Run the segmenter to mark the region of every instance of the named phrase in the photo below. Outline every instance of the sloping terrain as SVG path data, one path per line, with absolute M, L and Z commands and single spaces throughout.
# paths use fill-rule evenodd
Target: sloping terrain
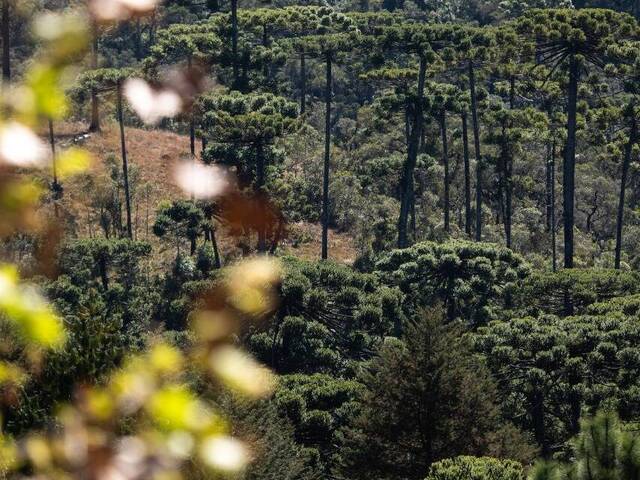
M 171 166 L 189 154 L 189 137 L 170 132 L 127 127 L 125 131 L 128 159 L 134 193 L 132 213 L 135 237 L 156 243 L 151 229 L 157 204 L 161 201 L 179 198 L 182 194 L 172 181 Z M 94 161 L 89 172 L 74 178 L 64 184 L 65 192 L 61 205 L 66 219 L 79 237 L 101 235 L 95 207 L 90 200 L 106 185 L 110 184 L 110 172 L 109 157 L 120 169 L 121 161 L 120 139 L 117 124 L 107 122 L 100 133 L 87 133 L 85 124 L 69 122 L 55 126 L 56 143 L 60 149 L 75 144 L 80 145 L 92 153 Z M 320 257 L 320 225 L 301 223 L 288 225 L 288 234 L 283 243 L 284 252 L 311 259 Z M 329 250 L 332 259 L 344 263 L 354 262 L 356 254 L 352 239 L 348 234 L 331 231 Z M 235 240 L 227 234 L 222 226 L 218 239 L 223 256 L 240 254 Z

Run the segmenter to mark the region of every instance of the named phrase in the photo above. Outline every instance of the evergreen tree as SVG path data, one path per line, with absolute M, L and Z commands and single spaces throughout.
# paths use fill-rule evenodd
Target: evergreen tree
M 566 86 L 567 109 L 567 137 L 564 152 L 563 178 L 564 262 L 564 268 L 572 268 L 574 264 L 574 216 L 577 109 L 580 79 L 583 78 L 588 67 L 604 68 L 607 63 L 615 63 L 617 60 L 613 46 L 627 39 L 638 38 L 637 25 L 632 17 L 607 10 L 534 10 L 524 15 L 518 22 L 519 31 L 526 34 L 533 32 L 537 41 L 536 56 L 540 62 L 550 65 L 553 71 L 558 68 L 565 68 L 568 78 Z
M 404 342 L 391 341 L 384 345 L 360 378 L 366 389 L 359 403 L 360 411 L 351 428 L 345 433 L 347 452 L 345 462 L 345 472 L 352 478 L 391 478 L 424 479 L 434 462 L 461 454 L 485 454 L 525 459 L 532 454 L 532 450 L 523 437 L 501 421 L 499 409 L 495 403 L 496 387 L 484 365 L 472 352 L 468 337 L 464 336 L 458 323 L 443 325 L 443 315 L 432 310 L 407 331 Z M 511 439 L 506 445 L 500 445 L 505 435 Z

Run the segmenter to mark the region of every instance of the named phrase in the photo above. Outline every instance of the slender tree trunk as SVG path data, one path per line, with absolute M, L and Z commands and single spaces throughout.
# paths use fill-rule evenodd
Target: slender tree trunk
M 215 228 L 212 227 L 210 230 L 210 235 L 212 243 L 212 245 L 214 253 L 214 265 L 216 269 L 220 269 L 222 265 L 215 233 Z
M 306 61 L 305 54 L 303 51 L 300 58 L 300 113 L 303 114 L 306 112 Z
M 471 101 L 472 124 L 473 128 L 474 142 L 476 161 L 476 226 L 475 237 L 476 241 L 481 241 L 482 237 L 482 179 L 484 167 L 482 161 L 480 149 L 480 140 L 476 93 L 474 63 L 470 60 L 468 63 L 469 81 L 469 86 Z
M 332 60 L 329 53 L 326 58 L 326 72 L 325 95 L 325 138 L 324 155 L 323 178 L 322 215 L 322 234 L 321 257 L 324 260 L 328 258 L 328 233 L 329 211 L 329 185 L 330 163 L 330 141 L 331 117 L 332 83 Z
M 238 4 L 238 0 L 231 0 L 231 20 L 232 62 L 233 80 L 233 84 L 236 89 L 238 88 L 239 76 L 239 72 L 238 45 L 238 21 L 237 16 Z
M 556 202 L 555 197 L 555 190 L 556 180 L 555 176 L 556 172 L 556 167 L 555 163 L 556 155 L 556 142 L 554 138 L 552 146 L 551 163 L 551 223 L 552 245 L 552 271 L 556 273 L 557 267 L 556 226 L 555 206 Z
M 440 117 L 440 121 L 442 146 L 442 158 L 444 169 L 444 228 L 446 232 L 450 232 L 450 190 L 449 167 L 449 163 L 447 139 L 446 111 L 442 110 Z
M 563 166 L 563 213 L 564 235 L 564 268 L 573 268 L 574 264 L 574 238 L 573 234 L 574 222 L 575 178 L 576 128 L 577 130 L 577 101 L 579 77 L 579 65 L 574 53 L 570 56 L 567 112 L 567 136 Z
M 52 154 L 52 171 L 53 181 L 52 185 L 53 195 L 54 215 L 56 219 L 59 218 L 58 196 L 60 191 L 59 186 L 57 173 L 56 154 L 55 143 L 55 139 L 53 127 L 53 123 L 51 119 L 48 120 L 49 133 L 49 137 Z
M 142 32 L 141 21 L 138 17 L 135 22 L 134 46 L 135 56 L 136 60 L 141 60 L 143 56 L 142 47 Z
M 504 192 L 504 218 L 505 240 L 507 248 L 511 248 L 511 227 L 512 205 L 511 165 L 510 156 L 508 150 L 506 134 L 506 124 L 502 124 L 502 138 L 500 159 Z
M 634 109 L 631 105 L 631 114 L 632 114 L 630 131 L 628 141 L 625 148 L 625 153 L 622 168 L 620 191 L 617 214 L 616 231 L 615 260 L 615 269 L 620 269 L 623 224 L 624 214 L 625 195 L 628 173 L 632 155 L 633 147 L 637 140 L 637 125 L 634 113 Z
M 94 132 L 100 131 L 99 101 L 97 92 L 95 88 L 91 88 L 91 118 L 89 127 L 89 131 Z M 98 26 L 93 22 L 92 29 L 91 65 L 94 70 L 98 68 Z
M 551 227 L 551 211 L 552 207 L 551 196 L 551 161 L 552 149 L 549 144 L 547 148 L 548 153 L 548 157 L 545 163 L 545 181 L 546 185 L 545 188 L 546 220 L 546 231 L 550 233 Z
M 410 216 L 409 220 L 412 237 L 412 241 L 416 241 L 416 202 L 415 185 L 415 181 L 411 185 L 411 197 Z
M 2 15 L 1 24 L 2 46 L 2 69 L 3 81 L 7 84 L 11 79 L 11 58 L 10 54 L 11 40 L 10 23 L 11 7 L 10 0 L 2 0 Z
M 204 155 L 207 145 L 207 140 L 203 133 L 203 135 L 201 139 L 201 159 L 204 160 Z
M 463 157 L 464 163 L 464 181 L 465 203 L 465 233 L 471 238 L 472 230 L 471 191 L 471 180 L 469 154 L 468 136 L 467 123 L 467 113 L 463 112 L 461 116 L 462 128 Z
M 192 159 L 195 159 L 195 119 L 194 106 L 192 105 L 190 109 L 189 116 L 189 124 L 190 146 L 190 152 Z M 187 66 L 190 72 L 192 66 L 192 58 L 190 53 L 187 58 Z
M 549 444 L 546 435 L 546 428 L 544 416 L 545 416 L 545 403 L 544 394 L 541 392 L 532 393 L 531 406 L 531 415 L 534 425 L 534 433 L 536 441 L 541 447 L 541 453 L 543 458 L 548 458 L 550 454 Z
M 121 83 L 118 81 L 117 90 L 117 110 L 120 133 L 121 146 L 123 173 L 123 179 L 125 195 L 127 236 L 131 239 L 133 239 L 132 226 L 131 211 L 130 192 L 129 187 L 128 168 L 126 147 L 124 126 L 123 119 L 122 90 Z
M 403 248 L 408 247 L 407 224 L 411 201 L 411 194 L 414 178 L 414 171 L 417 159 L 422 127 L 422 102 L 424 93 L 424 89 L 426 70 L 426 58 L 420 57 L 419 73 L 418 77 L 417 100 L 413 110 L 413 116 L 409 141 L 407 148 L 407 159 L 404 165 L 401 179 L 400 190 L 400 197 L 401 203 L 398 224 L 398 247 Z
M 265 181 L 265 168 L 263 144 L 260 140 L 256 145 L 256 186 L 255 184 L 256 193 L 262 194 Z M 258 243 L 257 250 L 262 253 L 266 251 L 266 240 L 265 219 L 262 219 L 258 232 Z

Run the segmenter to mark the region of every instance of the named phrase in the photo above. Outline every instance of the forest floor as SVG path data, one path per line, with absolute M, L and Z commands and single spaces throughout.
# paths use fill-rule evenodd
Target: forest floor
M 132 188 L 134 192 L 132 213 L 135 238 L 150 241 L 155 247 L 160 245 L 151 231 L 158 202 L 177 199 L 183 195 L 173 182 L 171 175 L 172 165 L 189 155 L 189 140 L 187 136 L 161 130 L 150 130 L 126 127 L 125 133 Z M 56 144 L 60 150 L 76 143 L 92 153 L 93 161 L 90 171 L 64 183 L 64 197 L 61 203 L 62 211 L 75 234 L 83 238 L 101 235 L 95 207 L 91 204 L 98 191 L 110 183 L 108 159 L 112 157 L 121 169 L 120 139 L 117 123 L 105 123 L 100 133 L 86 133 L 86 124 L 76 122 L 66 122 L 55 125 Z M 285 253 L 308 259 L 320 258 L 321 225 L 299 222 L 287 226 L 288 234 L 281 245 Z M 352 263 L 356 256 L 353 238 L 347 233 L 329 231 L 329 246 L 330 258 L 339 263 Z M 218 241 L 224 259 L 241 254 L 236 239 L 227 234 L 223 228 L 219 228 Z M 172 247 L 167 248 L 165 243 L 165 249 L 172 252 Z

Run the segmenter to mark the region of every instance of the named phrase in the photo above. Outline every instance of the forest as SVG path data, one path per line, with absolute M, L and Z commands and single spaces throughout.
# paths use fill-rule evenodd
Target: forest
M 639 480 L 640 469 L 640 0 L 0 0 L 0 480 Z

